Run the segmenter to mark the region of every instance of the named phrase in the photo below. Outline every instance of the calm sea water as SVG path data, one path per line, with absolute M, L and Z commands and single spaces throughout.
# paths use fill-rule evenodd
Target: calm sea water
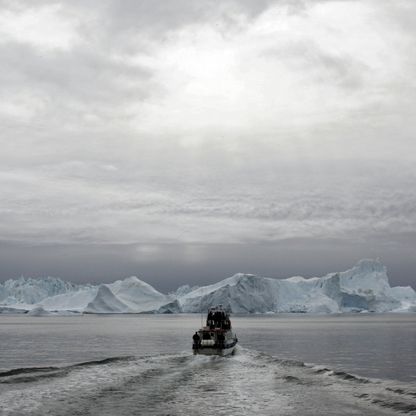
M 125 315 L 56 317 L 0 316 L 0 414 L 11 415 L 139 415 L 214 414 L 231 415 L 239 414 L 289 415 L 293 414 L 372 415 L 405 413 L 416 414 L 416 315 L 365 315 L 317 316 L 293 315 L 233 316 L 233 326 L 239 338 L 239 347 L 235 356 L 227 358 L 192 356 L 191 351 L 192 333 L 202 324 L 200 315 Z

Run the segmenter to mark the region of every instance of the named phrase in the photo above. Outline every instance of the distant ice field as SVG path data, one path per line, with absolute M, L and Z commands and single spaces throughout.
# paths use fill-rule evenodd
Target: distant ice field
M 191 334 L 201 323 L 200 315 L 90 315 L 67 317 L 0 316 L 0 415 L 178 415 L 183 414 L 206 415 L 208 405 L 213 413 L 223 415 L 296 415 L 377 415 L 416 414 L 416 314 L 368 314 L 315 316 L 302 314 L 233 316 L 233 325 L 240 342 L 236 355 L 228 358 L 192 356 L 191 351 Z

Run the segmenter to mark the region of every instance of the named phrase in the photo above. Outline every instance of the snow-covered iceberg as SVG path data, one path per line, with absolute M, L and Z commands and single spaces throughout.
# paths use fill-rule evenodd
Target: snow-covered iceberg
M 36 308 L 31 309 L 28 313 L 29 316 L 47 316 L 52 314 L 52 313 L 46 310 L 43 307 L 39 306 L 34 307 Z
M 49 277 L 38 279 L 21 277 L 17 279 L 10 279 L 1 284 L 0 285 L 0 304 L 34 304 L 48 297 L 71 292 L 78 290 L 81 286 L 73 283 L 64 281 L 61 279 L 53 277 Z
M 211 285 L 199 287 L 182 286 L 175 292 L 165 295 L 137 277 L 131 277 L 109 284 L 95 285 L 77 285 L 54 278 L 9 280 L 0 285 L 0 312 L 9 313 L 15 310 L 29 310 L 37 308 L 47 311 L 65 311 L 95 313 L 190 313 L 206 311 L 208 307 L 219 304 L 235 313 L 270 313 L 291 312 L 314 313 L 375 312 L 416 312 L 416 292 L 410 287 L 390 287 L 386 269 L 378 260 L 361 260 L 352 268 L 344 272 L 332 273 L 322 277 L 305 278 L 297 276 L 286 279 L 276 279 L 240 273 Z
M 155 311 L 164 305 L 173 301 L 170 297 L 159 292 L 150 285 L 136 277 L 133 276 L 126 279 L 117 281 L 111 284 L 105 285 L 100 285 L 97 293 L 93 300 L 86 306 L 85 311 L 91 313 L 130 313 L 151 312 Z
M 72 291 L 45 298 L 41 300 L 38 304 L 47 310 L 67 310 L 77 312 L 83 312 L 89 303 L 93 301 L 96 296 L 100 286 L 84 285 L 86 286 L 81 286 L 76 289 Z
M 285 279 L 275 279 L 240 273 L 213 285 L 198 288 L 179 297 L 179 302 L 183 312 L 197 312 L 201 310 L 206 310 L 209 306 L 220 303 L 231 311 L 237 313 L 295 312 L 314 313 L 334 313 L 368 311 L 375 312 L 400 311 L 411 311 L 416 302 L 416 292 L 410 287 L 401 287 L 391 288 L 389 284 L 386 269 L 379 261 L 365 259 L 360 261 L 352 268 L 344 272 L 336 273 L 331 273 L 325 276 L 306 279 L 298 276 Z
M 85 307 L 85 312 L 92 313 L 125 313 L 129 312 L 128 306 L 121 301 L 117 297 L 110 289 L 107 285 L 101 285 L 98 290 L 97 294 L 93 300 Z

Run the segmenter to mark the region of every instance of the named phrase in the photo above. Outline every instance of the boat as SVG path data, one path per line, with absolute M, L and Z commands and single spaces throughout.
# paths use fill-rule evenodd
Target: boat
M 217 355 L 226 356 L 234 353 L 238 340 L 236 335 L 232 330 L 231 322 L 229 314 L 224 309 L 221 305 L 209 308 L 206 321 L 206 326 L 204 326 L 193 334 L 193 343 L 192 347 L 194 354 Z

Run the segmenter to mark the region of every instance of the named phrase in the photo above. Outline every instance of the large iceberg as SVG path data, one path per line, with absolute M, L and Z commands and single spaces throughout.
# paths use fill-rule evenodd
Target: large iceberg
M 111 284 L 100 286 L 96 295 L 86 307 L 84 312 L 95 313 L 134 313 L 154 311 L 173 300 L 170 297 L 159 292 L 150 285 L 134 276 L 123 280 L 119 280 Z
M 100 286 L 93 286 L 87 285 L 85 286 L 80 286 L 75 290 L 43 299 L 39 302 L 39 306 L 40 306 L 47 310 L 67 310 L 77 312 L 83 312 L 89 303 L 93 301 L 96 296 Z
M 73 283 L 64 281 L 61 279 L 53 277 L 49 277 L 38 279 L 21 277 L 17 279 L 10 279 L 1 284 L 0 285 L 0 304 L 14 304 L 18 303 L 23 304 L 34 304 L 48 297 L 75 291 L 82 287 Z
M 416 292 L 410 287 L 390 287 L 386 269 L 378 260 L 360 260 L 353 268 L 343 272 L 331 273 L 322 277 L 305 278 L 298 276 L 285 279 L 276 279 L 240 273 L 211 285 L 199 287 L 182 286 L 175 292 L 165 295 L 137 277 L 131 277 L 109 284 L 95 285 L 77 285 L 54 278 L 9 280 L 0 285 L 0 312 L 11 312 L 17 310 L 40 308 L 46 311 L 67 311 L 93 313 L 193 313 L 207 310 L 210 306 L 221 304 L 230 311 L 236 313 L 285 313 L 289 312 L 310 313 L 379 312 L 416 312 Z
M 182 295 L 179 300 L 183 312 L 197 312 L 201 310 L 206 310 L 209 306 L 220 303 L 229 310 L 236 313 L 296 312 L 323 313 L 334 313 L 367 311 L 376 312 L 399 311 L 411 311 L 416 303 L 416 292 L 410 287 L 390 287 L 385 267 L 378 261 L 365 259 L 360 261 L 352 268 L 344 272 L 332 273 L 320 278 L 316 277 L 307 279 L 298 276 L 285 279 L 275 279 L 240 273 L 213 285 L 201 287 Z

